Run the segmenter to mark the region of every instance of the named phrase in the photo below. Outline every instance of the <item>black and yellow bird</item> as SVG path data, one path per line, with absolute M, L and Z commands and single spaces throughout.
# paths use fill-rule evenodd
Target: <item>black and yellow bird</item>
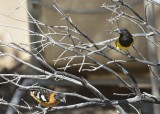
M 30 94 L 34 99 L 36 101 L 42 106 L 50 108 L 51 107 L 56 106 L 61 102 L 66 102 L 65 95 L 62 93 L 56 93 L 45 90 L 35 89 L 31 89 L 30 92 Z
M 132 34 L 126 29 L 125 28 L 119 29 L 114 32 L 118 32 L 120 35 L 118 39 L 117 39 L 115 43 L 117 48 L 121 50 L 126 50 L 131 46 L 133 45 L 134 41 Z

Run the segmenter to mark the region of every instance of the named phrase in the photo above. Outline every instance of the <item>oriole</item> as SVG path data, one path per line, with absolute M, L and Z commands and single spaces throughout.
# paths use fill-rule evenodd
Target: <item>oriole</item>
M 46 90 L 34 89 L 36 90 L 32 89 L 34 90 L 30 90 L 30 94 L 34 99 L 35 100 L 41 105 L 49 108 L 50 107 L 56 106 L 57 105 L 61 102 L 66 102 L 65 95 L 62 93 L 58 93 L 50 92 Z
M 133 45 L 134 41 L 132 34 L 126 29 L 125 28 L 119 29 L 114 32 L 118 32 L 120 35 L 118 39 L 117 39 L 115 43 L 116 47 L 122 50 L 126 50 L 131 46 Z

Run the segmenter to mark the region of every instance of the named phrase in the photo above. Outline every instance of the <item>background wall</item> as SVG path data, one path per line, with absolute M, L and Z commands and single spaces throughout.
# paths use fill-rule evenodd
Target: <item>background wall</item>
M 21 43 L 29 43 L 29 33 L 27 32 L 29 28 L 28 19 L 28 15 L 26 10 L 27 8 L 27 2 L 25 1 L 21 2 L 17 0 L 1 0 L 0 3 L 0 40 L 3 41 L 10 43 L 10 42 Z M 9 57 L 0 57 L 0 70 L 1 72 L 4 68 L 9 69 L 13 68 L 17 63 L 16 61 Z M 0 47 L 0 51 L 7 52 L 15 55 L 25 60 L 27 60 L 30 58 L 27 55 L 16 50 L 10 49 L 12 48 L 8 48 L 1 46 Z

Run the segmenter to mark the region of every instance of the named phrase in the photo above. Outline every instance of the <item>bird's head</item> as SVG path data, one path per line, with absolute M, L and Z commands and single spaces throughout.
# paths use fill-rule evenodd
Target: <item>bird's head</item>
M 125 34 L 130 32 L 126 29 L 124 28 L 120 28 L 122 29 L 118 29 L 114 31 L 117 32 L 120 34 Z
M 62 93 L 58 93 L 55 95 L 55 99 L 61 102 L 62 102 L 66 103 L 66 99 L 64 94 Z

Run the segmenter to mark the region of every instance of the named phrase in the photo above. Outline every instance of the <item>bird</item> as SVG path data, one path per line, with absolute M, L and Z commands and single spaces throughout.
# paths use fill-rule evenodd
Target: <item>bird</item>
M 134 41 L 132 34 L 126 29 L 124 28 L 119 29 L 115 30 L 116 33 L 117 31 L 120 35 L 118 39 L 116 40 L 115 44 L 118 49 L 122 50 L 126 50 L 131 46 L 133 45 Z
M 66 103 L 66 99 L 64 94 L 62 93 L 56 93 L 45 90 L 39 89 L 31 89 L 30 91 L 29 89 L 31 97 L 33 97 L 33 99 L 39 103 L 39 105 L 49 108 L 56 106 L 61 102 L 62 102 Z

